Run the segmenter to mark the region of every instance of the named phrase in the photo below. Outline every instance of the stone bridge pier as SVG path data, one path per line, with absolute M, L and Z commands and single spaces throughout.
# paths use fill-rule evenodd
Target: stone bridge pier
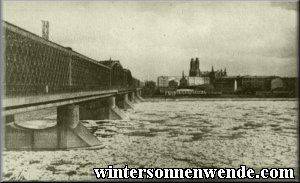
M 58 139 L 58 148 L 62 149 L 63 148 L 90 146 L 101 145 L 100 141 L 92 134 L 81 124 L 80 120 L 100 120 L 107 119 L 114 120 L 125 119 L 126 117 L 124 113 L 116 106 L 115 101 L 115 95 L 107 98 L 89 101 L 77 104 L 62 106 L 57 108 L 57 117 Z
M 100 145 L 100 141 L 92 134 L 89 131 L 80 121 L 80 106 L 76 104 L 70 104 L 72 105 L 59 106 L 57 109 L 57 124 L 56 128 L 57 134 L 57 144 L 55 144 L 50 148 L 55 148 L 55 145 L 56 145 L 56 148 L 60 149 L 64 149 L 76 147 L 82 147 Z M 34 139 L 33 143 L 40 141 L 39 139 Z
M 127 110 L 128 109 L 133 109 L 133 103 L 132 103 L 129 95 L 127 94 L 129 93 L 124 93 L 126 94 L 121 94 L 117 95 L 116 104 L 119 108 Z
M 136 95 L 135 91 L 131 92 L 129 94 L 129 100 L 133 103 L 138 103 L 138 101 L 136 99 Z
M 130 102 L 133 103 L 138 103 L 144 101 L 144 99 L 142 99 L 141 94 L 141 90 L 136 90 L 134 91 L 133 91 L 129 93 L 129 97 L 128 97 Z
M 13 121 L 7 123 L 5 133 L 5 149 L 35 149 L 63 149 L 79 147 L 84 147 L 101 145 L 101 142 L 79 121 L 84 120 L 101 120 L 108 119 L 113 120 L 128 119 L 121 109 L 126 109 L 133 108 L 133 104 L 128 97 L 128 93 L 123 93 L 109 96 L 104 98 L 100 98 L 96 99 L 73 103 L 65 105 L 58 105 L 56 108 L 57 118 L 57 122 L 56 126 L 48 127 L 41 129 L 34 129 L 26 128 Z M 131 94 L 132 101 L 134 101 L 135 94 Z
M 132 92 L 133 100 L 135 100 L 137 102 L 143 102 L 144 100 L 141 96 L 141 91 L 142 90 L 138 89 L 137 90 Z
M 101 99 L 85 102 L 79 104 L 79 112 L 80 120 L 99 120 L 108 119 L 117 120 L 126 118 L 122 111 L 116 106 L 116 99 L 115 95 L 104 99 Z

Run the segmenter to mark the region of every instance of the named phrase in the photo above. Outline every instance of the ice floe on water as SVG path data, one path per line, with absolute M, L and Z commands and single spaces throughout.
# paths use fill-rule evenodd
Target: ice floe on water
M 238 167 L 243 164 L 256 169 L 263 167 L 297 167 L 297 103 L 293 101 L 178 101 L 174 102 L 168 101 L 161 102 L 146 102 L 135 105 L 135 109 L 126 111 L 129 120 L 86 120 L 81 122 L 102 142 L 102 146 L 55 151 L 4 151 L 3 156 L 4 180 L 96 180 L 92 168 L 97 167 L 105 168 L 109 165 L 116 167 L 149 167 L 185 167 Z
M 18 126 L 31 129 L 42 129 L 49 128 L 55 126 L 56 126 L 57 122 L 56 119 L 40 119 L 38 120 L 34 120 L 26 121 L 19 123 L 17 123 Z

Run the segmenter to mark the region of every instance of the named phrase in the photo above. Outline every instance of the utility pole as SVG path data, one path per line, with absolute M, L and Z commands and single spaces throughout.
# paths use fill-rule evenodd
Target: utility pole
M 46 21 L 42 20 L 42 37 L 47 40 L 49 40 L 49 21 Z

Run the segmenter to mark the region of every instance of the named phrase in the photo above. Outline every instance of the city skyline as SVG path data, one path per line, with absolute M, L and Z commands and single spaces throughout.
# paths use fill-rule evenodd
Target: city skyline
M 297 70 L 297 16 L 296 3 L 262 2 L 203 2 L 199 1 L 183 2 L 136 2 L 132 1 L 120 2 L 91 1 L 87 2 L 54 2 L 44 1 L 40 2 L 34 1 L 3 1 L 3 19 L 36 34 L 41 35 L 42 29 L 41 20 L 48 20 L 50 24 L 50 40 L 64 46 L 71 47 L 76 51 L 96 60 L 106 60 L 110 58 L 121 61 L 123 67 L 130 69 L 136 77 L 142 80 L 154 80 L 161 75 L 180 76 L 183 70 L 188 75 L 190 58 L 200 58 L 200 71 L 210 71 L 212 64 L 216 70 L 226 68 L 229 75 L 262 75 L 297 76 Z

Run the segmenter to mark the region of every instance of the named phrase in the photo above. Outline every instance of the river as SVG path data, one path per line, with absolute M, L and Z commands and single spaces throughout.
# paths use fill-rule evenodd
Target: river
M 230 167 L 237 168 L 241 165 L 257 169 L 264 167 L 281 167 L 298 168 L 297 161 L 297 144 L 298 132 L 297 115 L 298 107 L 296 101 L 278 101 L 262 100 L 256 101 L 244 100 L 236 101 L 220 100 L 216 101 L 212 100 L 188 101 L 181 100 L 167 101 L 162 100 L 135 104 L 133 110 L 124 111 L 130 120 L 120 120 L 82 121 L 100 140 L 103 145 L 96 147 L 54 151 L 3 151 L 3 158 L 4 180 L 96 180 L 92 168 L 105 168 L 109 165 L 116 167 L 143 167 L 147 168 L 168 167 L 200 168 L 207 167 Z

